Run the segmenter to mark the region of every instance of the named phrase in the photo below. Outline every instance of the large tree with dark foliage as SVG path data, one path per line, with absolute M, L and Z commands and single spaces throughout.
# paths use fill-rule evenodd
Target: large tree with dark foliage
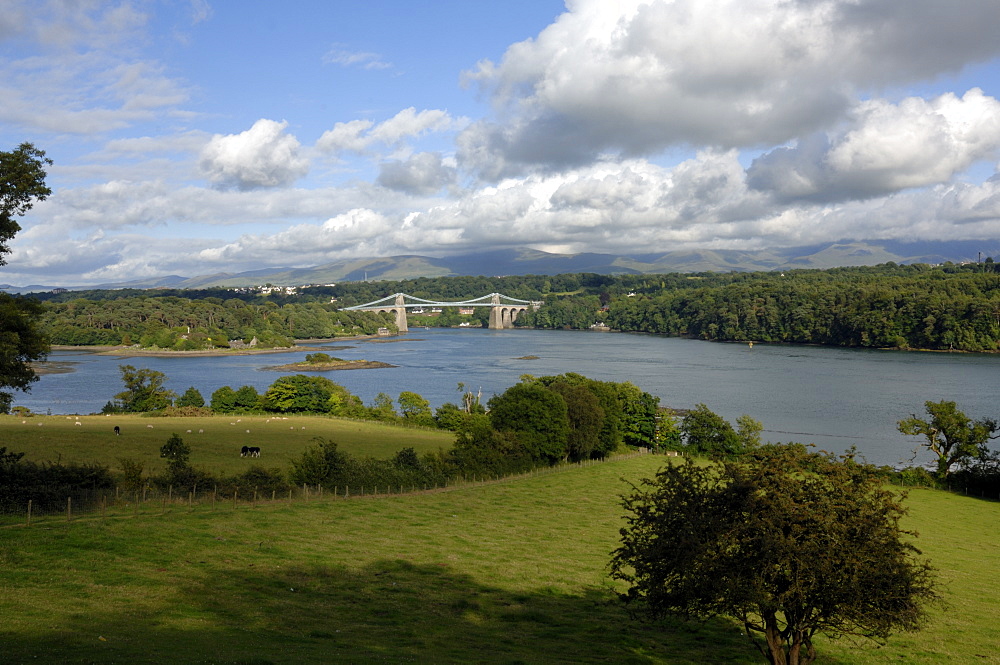
M 37 319 L 41 310 L 41 305 L 35 301 L 0 293 L 0 388 L 11 388 L 24 391 L 28 390 L 31 383 L 37 380 L 36 374 L 30 363 L 44 358 L 49 349 L 48 341 L 37 325 Z M 13 400 L 13 394 L 0 390 L 0 413 L 9 413 Z
M 652 479 L 643 480 L 624 501 L 627 523 L 611 562 L 611 576 L 628 586 L 621 596 L 638 615 L 694 618 L 731 617 L 739 622 L 761 654 L 773 665 L 803 665 L 817 658 L 812 638 L 819 632 L 829 636 L 857 636 L 881 641 L 897 630 L 916 630 L 923 622 L 926 603 L 937 598 L 932 570 L 911 542 L 912 535 L 898 525 L 905 512 L 896 493 L 886 489 L 875 468 L 855 462 L 850 455 L 841 459 L 809 453 L 800 444 L 762 446 L 738 461 L 719 462 L 706 466 L 690 461 L 665 467 Z
M 43 311 L 35 301 L 0 293 L 0 387 L 26 390 L 37 377 L 30 363 L 44 357 L 48 350 L 48 343 L 44 334 L 39 331 L 37 321 Z M 52 191 L 45 185 L 45 166 L 52 163 L 43 152 L 29 143 L 22 143 L 15 151 L 0 151 L 0 266 L 6 265 L 5 254 L 11 252 L 8 243 L 21 228 L 14 218 L 26 213 L 36 201 L 44 200 Z M 13 400 L 12 393 L 0 391 L 0 413 L 8 413 Z
M 570 425 L 566 403 L 562 396 L 537 383 L 523 382 L 510 387 L 505 392 L 490 399 L 488 403 L 489 420 L 494 430 L 501 432 L 514 432 L 523 447 L 534 460 L 550 463 L 555 463 L 566 457 Z

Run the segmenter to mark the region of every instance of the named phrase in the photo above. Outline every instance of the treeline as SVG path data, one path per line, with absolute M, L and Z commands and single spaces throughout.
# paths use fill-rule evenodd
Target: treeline
M 105 407 L 105 412 L 144 412 L 154 415 L 207 415 L 211 413 L 290 413 L 332 415 L 447 429 L 457 433 L 453 448 L 419 455 L 410 447 L 399 451 L 390 459 L 356 457 L 338 449 L 336 442 L 320 439 L 286 470 L 253 466 L 238 476 L 222 477 L 198 467 L 189 446 L 175 433 L 159 450 L 167 462 L 167 471 L 147 476 L 141 462 L 121 458 L 117 475 L 107 467 L 28 463 L 22 460 L 23 454 L 0 449 L 0 511 L 23 507 L 30 498 L 38 510 L 59 510 L 67 500 L 117 488 L 125 494 L 142 492 L 147 486 L 179 496 L 211 488 L 220 496 L 280 493 L 303 484 L 328 490 L 369 487 L 436 487 L 461 478 L 501 477 L 567 461 L 602 459 L 614 453 L 639 447 L 653 448 L 660 444 L 658 399 L 630 383 L 596 381 L 574 373 L 539 378 L 528 376 L 484 405 L 476 395 L 460 384 L 461 403 L 445 403 L 432 413 L 428 401 L 413 391 L 400 392 L 397 409 L 391 397 L 381 393 L 368 407 L 346 389 L 325 378 L 300 375 L 279 377 L 263 395 L 248 386 L 219 388 L 208 404 L 193 386 L 179 398 L 163 387 L 165 376 L 159 371 L 120 366 L 126 389 Z
M 395 330 L 393 316 L 338 309 L 381 299 L 398 291 L 429 300 L 458 301 L 499 292 L 515 298 L 545 301 L 540 310 L 521 314 L 515 325 L 542 328 L 586 329 L 600 322 L 616 330 L 686 336 L 709 340 L 803 343 L 853 347 L 988 351 L 1000 349 L 1000 267 L 990 259 L 981 264 L 929 266 L 924 264 L 746 273 L 696 273 L 605 275 L 585 273 L 549 276 L 446 277 L 374 282 L 354 282 L 302 288 L 295 294 L 262 294 L 209 289 L 198 291 L 97 291 L 80 294 L 47 294 L 43 326 L 54 344 L 138 344 L 163 348 L 205 348 L 210 345 L 226 345 L 230 339 L 258 339 L 259 345 L 285 346 L 291 339 L 374 333 L 380 326 Z M 413 317 L 413 325 L 485 325 L 489 309 L 479 307 L 471 317 L 446 307 L 438 317 Z
M 492 397 L 485 406 L 470 390 L 462 393 L 461 404 L 445 403 L 432 414 L 428 402 L 412 391 L 403 391 L 398 398 L 399 414 L 388 396 L 381 393 L 370 406 L 364 406 L 341 387 L 332 388 L 325 379 L 309 381 L 315 389 L 322 386 L 336 393 L 338 408 L 326 411 L 323 397 L 311 402 L 318 412 L 448 429 L 457 433 L 454 448 L 419 455 L 411 448 L 403 449 L 390 459 L 356 457 L 339 449 L 335 441 L 320 440 L 293 463 L 286 480 L 294 485 L 320 486 L 330 491 L 366 487 L 435 487 L 460 478 L 500 477 L 554 464 L 604 458 L 616 452 L 642 447 L 652 448 L 658 446 L 658 399 L 630 383 L 597 381 L 573 373 L 556 376 L 526 377 L 503 393 Z M 174 464 L 173 487 L 186 487 L 185 477 L 204 486 L 208 479 Z M 309 394 L 306 380 L 293 380 L 283 384 L 282 394 Z M 274 409 L 273 385 L 259 403 L 266 408 Z
M 381 326 L 395 331 L 395 321 L 390 314 L 341 311 L 337 304 L 317 302 L 289 303 L 282 305 L 269 301 L 254 303 L 236 298 L 223 299 L 215 297 L 196 299 L 173 296 L 134 296 L 125 298 L 95 300 L 78 298 L 63 302 L 47 301 L 39 323 L 53 344 L 76 345 L 139 345 L 145 347 L 178 350 L 192 350 L 228 347 L 231 340 L 256 341 L 259 347 L 291 347 L 295 338 L 326 338 L 362 334 L 375 334 Z
M 639 282 L 630 293 L 603 294 L 583 294 L 559 299 L 547 298 L 545 307 L 518 320 L 517 325 L 558 328 L 585 328 L 597 320 L 616 330 L 686 336 L 709 340 L 803 343 L 870 348 L 907 348 L 973 351 L 994 351 L 1000 348 L 1000 273 L 922 265 L 902 266 L 888 264 L 876 267 L 719 275 L 687 275 L 680 281 L 675 275 L 658 286 L 646 280 L 622 279 L 622 283 Z
M 379 393 L 368 406 L 346 388 L 326 378 L 299 374 L 278 377 L 262 395 L 251 386 L 218 388 L 208 403 L 193 385 L 179 397 L 164 387 L 166 376 L 162 371 L 119 365 L 125 389 L 106 404 L 102 413 L 143 413 L 166 416 L 246 413 L 313 414 L 383 421 L 415 426 L 436 427 L 457 432 L 460 445 L 501 449 L 508 458 L 522 458 L 529 464 L 571 461 L 602 457 L 622 447 L 656 446 L 658 399 L 630 383 L 595 381 L 574 373 L 540 378 L 524 375 L 521 381 L 482 405 L 479 397 L 460 384 L 461 404 L 445 403 L 432 413 L 429 401 L 413 391 L 401 391 L 396 403 L 386 393 Z

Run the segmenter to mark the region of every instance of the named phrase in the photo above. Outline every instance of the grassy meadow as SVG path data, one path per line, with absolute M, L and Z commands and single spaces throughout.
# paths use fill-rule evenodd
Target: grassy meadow
M 214 473 L 235 474 L 246 470 L 250 464 L 285 469 L 320 437 L 337 442 L 339 447 L 355 456 L 390 457 L 402 448 L 412 447 L 419 453 L 452 448 L 455 434 L 442 430 L 411 428 L 369 421 L 357 421 L 316 416 L 279 417 L 260 415 L 221 416 L 182 418 L 158 418 L 135 415 L 45 416 L 18 417 L 0 415 L 0 445 L 13 452 L 24 452 L 26 460 L 38 462 L 63 462 L 97 463 L 117 471 L 119 458 L 130 458 L 143 462 L 147 474 L 165 471 L 166 463 L 159 455 L 160 448 L 172 434 L 177 433 L 191 449 L 190 464 Z M 261 447 L 262 453 L 259 459 L 240 458 L 242 445 Z M 122 434 L 117 437 L 112 429 L 118 425 Z
M 757 663 L 762 661 L 731 622 L 641 624 L 630 620 L 611 594 L 606 566 L 622 523 L 618 496 L 628 489 L 623 480 L 651 476 L 666 458 L 641 456 L 487 483 L 407 495 L 217 506 L 177 504 L 164 512 L 81 516 L 69 522 L 56 516 L 0 530 L 0 658 L 3 662 L 116 663 Z M 934 610 L 932 623 L 922 632 L 896 636 L 884 647 L 821 640 L 821 663 L 998 663 L 1000 589 L 1000 503 L 917 489 L 910 494 L 908 526 L 921 532 L 918 543 L 940 571 L 947 604 Z

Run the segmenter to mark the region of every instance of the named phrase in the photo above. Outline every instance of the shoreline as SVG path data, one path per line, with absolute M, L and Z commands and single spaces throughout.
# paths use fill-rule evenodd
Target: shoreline
M 157 357 L 161 358 L 178 357 L 216 357 L 277 354 L 307 351 L 317 351 L 330 350 L 330 346 L 316 347 L 308 344 L 328 344 L 343 341 L 362 341 L 380 338 L 376 335 L 357 335 L 348 337 L 341 337 L 326 339 L 310 339 L 296 340 L 296 346 L 289 347 L 227 349 L 229 348 L 189 350 L 182 351 L 165 349 L 149 349 L 132 346 L 68 345 L 51 345 L 51 351 L 73 351 L 125 358 L 132 357 Z

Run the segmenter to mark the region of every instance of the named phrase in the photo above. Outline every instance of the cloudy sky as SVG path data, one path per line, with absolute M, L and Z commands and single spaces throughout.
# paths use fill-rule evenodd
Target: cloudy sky
M 290 0 L 282 3 L 233 0 L 0 0 L 0 150 L 31 141 L 54 161 L 47 180 L 54 194 L 23 218 L 0 283 L 82 285 L 150 277 L 320 264 L 341 258 L 411 254 L 439 256 L 478 249 L 523 246 L 554 252 L 652 253 L 687 248 L 756 249 L 843 240 L 967 240 L 1000 238 L 1000 1 L 986 0 L 510 0 L 494 4 L 464 0 Z

